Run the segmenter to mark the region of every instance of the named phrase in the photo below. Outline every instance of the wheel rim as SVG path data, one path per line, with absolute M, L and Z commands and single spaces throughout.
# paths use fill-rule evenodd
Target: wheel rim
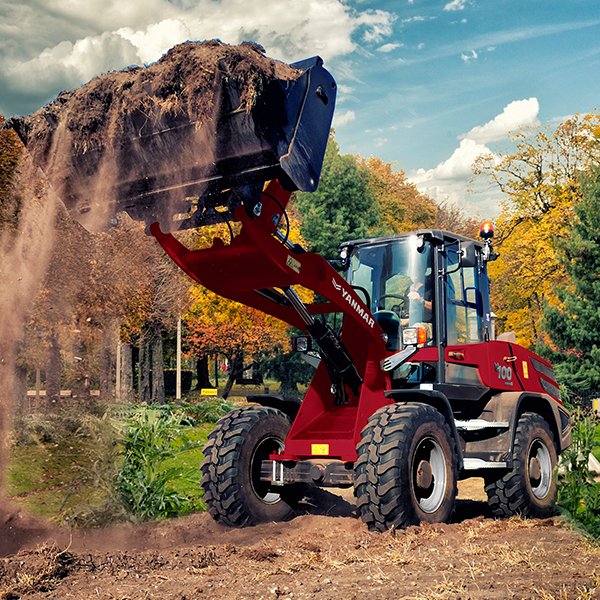
M 438 441 L 432 437 L 426 437 L 419 442 L 414 454 L 411 467 L 412 477 L 411 479 L 414 497 L 420 509 L 426 513 L 434 513 L 441 505 L 444 499 L 447 485 L 447 473 L 446 462 L 443 450 Z
M 534 496 L 540 500 L 545 498 L 551 489 L 553 473 L 552 460 L 549 450 L 545 443 L 537 437 L 531 444 L 529 448 L 527 463 L 527 472 L 529 485 Z
M 263 460 L 267 460 L 270 455 L 274 453 L 278 453 L 284 449 L 284 444 L 280 439 L 274 436 L 269 436 L 262 439 L 256 446 L 253 452 L 250 467 L 250 482 L 254 493 L 259 500 L 266 504 L 275 504 L 279 502 L 281 498 L 280 492 L 273 491 L 273 489 L 269 482 L 261 481 L 261 469 Z

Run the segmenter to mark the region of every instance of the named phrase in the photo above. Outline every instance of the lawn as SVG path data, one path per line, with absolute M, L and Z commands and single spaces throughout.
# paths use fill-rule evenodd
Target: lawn
M 93 474 L 97 466 L 97 457 L 103 455 L 105 449 L 98 446 L 95 440 L 83 439 L 79 435 L 73 434 L 67 436 L 56 443 L 45 443 L 40 441 L 27 444 L 15 444 L 10 451 L 10 462 L 7 474 L 7 496 L 36 516 L 60 520 L 60 514 L 88 505 L 92 506 L 100 504 L 105 496 L 103 490 L 96 487 Z M 183 469 L 198 469 L 203 457 L 202 448 L 210 431 L 214 428 L 214 423 L 201 423 L 186 430 L 189 439 L 198 447 L 179 455 L 175 461 L 165 461 L 164 467 L 179 466 Z M 200 477 L 198 473 L 197 482 L 192 482 L 187 479 L 174 479 L 171 483 L 172 488 L 191 499 L 194 507 L 198 509 L 204 507 L 200 499 L 202 494 L 198 484 Z

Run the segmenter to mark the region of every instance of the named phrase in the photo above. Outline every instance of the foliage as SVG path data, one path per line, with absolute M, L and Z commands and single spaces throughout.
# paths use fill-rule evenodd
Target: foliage
M 369 189 L 379 206 L 380 218 L 376 228 L 377 235 L 387 235 L 415 230 L 421 228 L 431 228 L 435 222 L 437 210 L 435 203 L 431 198 L 418 191 L 415 185 L 406 178 L 405 171 L 397 168 L 396 163 L 388 163 L 379 158 L 372 156 L 368 159 L 357 157 L 359 167 L 368 169 L 370 174 Z
M 565 236 L 570 224 L 572 209 L 580 200 L 579 173 L 600 160 L 596 141 L 600 134 L 600 114 L 592 113 L 584 116 L 578 115 L 566 120 L 557 127 L 524 128 L 511 137 L 511 148 L 498 153 L 482 155 L 474 164 L 475 182 L 486 181 L 503 194 L 502 211 L 497 221 L 497 246 L 500 250 L 500 259 L 490 265 L 490 273 L 495 284 L 492 288 L 497 312 L 505 329 L 514 331 L 518 342 L 528 347 L 547 340 L 540 326 L 544 304 L 557 305 L 555 287 L 565 284 L 565 274 L 557 253 L 557 242 Z
M 131 522 L 180 514 L 193 510 L 204 510 L 197 475 L 202 456 L 201 450 L 215 421 L 238 405 L 234 403 L 215 399 L 205 403 L 181 405 L 134 406 L 118 404 L 99 410 L 94 415 L 75 407 L 16 419 L 9 475 L 11 494 L 36 514 L 52 518 L 69 527 L 105 527 L 113 524 Z M 144 512 L 132 512 L 133 503 L 123 502 L 123 487 L 140 485 L 132 494 L 138 497 L 148 494 L 147 503 L 175 509 L 153 516 Z M 124 473 L 127 458 L 129 470 L 134 469 L 133 462 L 144 463 L 143 470 L 157 473 L 163 481 L 148 482 L 146 478 Z M 126 458 L 126 445 L 133 443 L 136 447 L 128 449 Z
M 482 220 L 477 216 L 469 216 L 466 210 L 446 200 L 437 205 L 437 212 L 435 221 L 432 227 L 460 234 L 471 238 L 478 239 L 479 232 Z
M 547 306 L 544 312 L 544 325 L 552 343 L 559 351 L 555 359 L 559 364 L 557 370 L 562 380 L 574 389 L 580 388 L 585 389 L 600 387 L 600 168 L 595 167 L 583 176 L 581 186 L 583 199 L 575 208 L 575 216 L 572 227 L 560 245 L 559 259 L 572 283 L 557 290 L 561 306 Z
M 310 383 L 315 371 L 313 367 L 303 360 L 300 353 L 295 351 L 289 352 L 285 352 L 283 346 L 278 346 L 274 355 L 261 363 L 260 371 L 265 376 L 271 377 L 282 384 L 278 393 L 294 395 L 299 393 L 298 384 L 306 384 Z
M 315 252 L 330 260 L 336 259 L 339 245 L 346 240 L 365 238 L 373 228 L 377 226 L 380 216 L 378 203 L 371 185 L 371 178 L 369 169 L 363 165 L 352 155 L 340 155 L 339 148 L 331 132 L 325 155 L 318 190 L 313 193 L 297 193 L 294 197 L 294 205 L 301 218 L 301 233 L 307 244 L 308 250 Z
M 191 509 L 190 499 L 172 488 L 170 482 L 175 478 L 184 478 L 199 485 L 198 469 L 183 469 L 178 465 L 165 466 L 164 462 L 198 446 L 191 443 L 182 425 L 182 415 L 175 413 L 167 415 L 156 409 L 143 406 L 132 414 L 128 421 L 124 442 L 123 463 L 119 479 L 119 488 L 122 501 L 129 511 L 142 520 L 172 517 Z
M 235 409 L 239 407 L 239 403 L 229 400 L 225 400 L 218 398 L 212 398 L 203 400 L 197 403 L 189 405 L 184 405 L 184 410 L 186 414 L 193 418 L 196 422 L 203 423 L 216 423 L 219 419 Z
M 250 361 L 253 366 L 258 366 L 260 360 L 272 354 L 276 346 L 285 343 L 287 325 L 275 318 L 255 309 L 227 300 L 200 286 L 195 286 L 192 290 L 193 305 L 184 318 L 184 342 L 187 355 L 200 356 L 204 354 L 218 354 L 227 357 L 229 364 L 228 380 L 222 396 L 227 398 L 236 377 L 240 376 Z
M 577 525 L 596 538 L 600 538 L 600 482 L 596 481 L 588 466 L 588 457 L 600 444 L 597 440 L 600 424 L 597 418 L 590 416 L 584 416 L 578 409 L 572 416 L 574 426 L 573 433 L 573 443 L 561 456 L 557 505 L 560 511 Z
M 14 232 L 17 230 L 22 201 L 19 195 L 12 188 L 13 178 L 17 170 L 22 148 L 18 141 L 17 137 L 13 130 L 4 130 L 0 129 L 0 230 L 9 230 Z M 0 114 L 0 128 L 4 122 L 4 117 Z

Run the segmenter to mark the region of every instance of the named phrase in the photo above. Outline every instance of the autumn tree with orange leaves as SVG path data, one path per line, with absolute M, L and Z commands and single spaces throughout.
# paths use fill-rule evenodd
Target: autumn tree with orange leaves
M 222 396 L 227 399 L 236 378 L 241 376 L 245 369 L 258 367 L 260 360 L 273 354 L 277 346 L 287 345 L 286 324 L 253 308 L 247 307 L 223 298 L 200 286 L 194 286 L 192 293 L 194 302 L 192 307 L 185 317 L 185 343 L 188 355 L 218 354 L 227 358 L 229 365 L 228 377 Z

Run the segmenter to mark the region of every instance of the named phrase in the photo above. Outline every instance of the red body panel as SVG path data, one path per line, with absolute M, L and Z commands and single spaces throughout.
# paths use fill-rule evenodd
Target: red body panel
M 235 216 L 242 224 L 242 230 L 227 247 L 218 237 L 209 249 L 189 250 L 170 234 L 164 234 L 156 222 L 149 229 L 170 257 L 190 276 L 215 293 L 268 313 L 304 331 L 306 326 L 293 307 L 279 305 L 256 293 L 256 289 L 277 288 L 299 284 L 326 298 L 330 303 L 306 305 L 310 313 L 344 312 L 345 316 L 341 337 L 363 381 L 358 398 L 348 389 L 349 402 L 342 406 L 335 406 L 330 380 L 324 365 L 320 365 L 308 390 L 286 441 L 284 454 L 279 456 L 279 460 L 296 460 L 318 456 L 325 456 L 351 462 L 356 460 L 356 448 L 362 429 L 371 415 L 380 407 L 390 403 L 383 393 L 389 387 L 389 378 L 379 369 L 379 362 L 388 355 L 381 336 L 383 332 L 362 300 L 339 274 L 319 255 L 312 253 L 295 253 L 274 236 L 279 220 L 290 195 L 276 181 L 270 183 L 262 197 L 262 210 L 259 217 L 252 219 L 247 216 L 243 205 L 236 209 Z
M 476 368 L 482 385 L 498 391 L 528 391 L 538 393 L 549 393 L 559 401 L 558 388 L 550 364 L 530 351 L 516 344 L 503 341 L 490 341 L 485 343 L 450 346 L 445 349 L 445 359 L 446 363 Z

